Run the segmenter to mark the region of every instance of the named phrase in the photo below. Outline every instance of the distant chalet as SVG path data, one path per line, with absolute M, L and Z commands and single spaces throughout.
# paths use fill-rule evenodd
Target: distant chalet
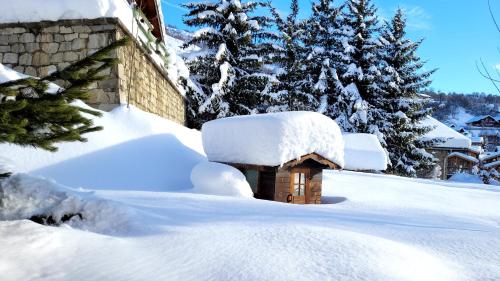
M 136 0 L 137 6 L 131 5 L 132 0 L 64 0 L 54 1 L 32 0 L 21 0 L 2 6 L 0 18 L 0 62 L 17 71 L 28 75 L 42 77 L 62 69 L 75 62 L 125 36 L 135 38 L 135 44 L 117 51 L 116 56 L 123 62 L 108 73 L 109 79 L 96 83 L 93 88 L 91 98 L 86 102 L 97 109 L 110 110 L 121 104 L 131 104 L 141 109 L 169 119 L 181 124 L 185 124 L 185 105 L 184 98 L 169 77 L 167 73 L 168 55 L 164 42 L 166 38 L 160 0 Z M 65 86 L 59 81 L 60 86 Z

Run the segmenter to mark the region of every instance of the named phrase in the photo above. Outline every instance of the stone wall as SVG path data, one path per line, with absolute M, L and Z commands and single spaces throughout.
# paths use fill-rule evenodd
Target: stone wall
M 182 124 L 185 123 L 186 108 L 185 100 L 175 88 L 165 74 L 149 57 L 144 55 L 144 50 L 139 44 L 135 43 L 123 48 L 118 51 L 118 58 L 124 63 L 119 65 L 119 78 L 120 100 L 127 101 L 131 104 L 141 109 L 158 115 Z M 126 35 L 123 29 L 119 29 L 117 36 L 118 39 Z
M 0 24 L 0 62 L 19 72 L 34 76 L 43 77 L 55 71 L 60 70 L 122 37 L 127 33 L 117 19 L 107 18 L 89 20 L 69 20 L 50 22 Z M 145 51 L 138 43 L 119 50 L 117 56 L 122 60 L 122 64 L 108 72 L 109 79 L 97 83 L 92 87 L 91 96 L 87 103 L 96 108 L 103 110 L 110 110 L 121 104 L 129 103 L 149 112 L 156 114 L 185 125 L 185 104 L 184 99 L 168 78 L 164 70 L 155 65 Z

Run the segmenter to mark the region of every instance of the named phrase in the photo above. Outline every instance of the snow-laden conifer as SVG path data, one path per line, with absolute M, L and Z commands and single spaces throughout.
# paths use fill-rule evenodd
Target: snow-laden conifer
M 190 126 L 197 127 L 209 120 L 236 115 L 242 115 L 256 113 L 262 109 L 258 108 L 262 103 L 261 93 L 267 83 L 268 75 L 262 73 L 263 56 L 266 49 L 263 44 L 270 35 L 266 30 L 270 20 L 266 17 L 255 15 L 255 10 L 264 4 L 257 2 L 234 0 L 216 0 L 196 3 L 191 3 L 183 5 L 190 11 L 185 15 L 184 22 L 189 26 L 198 28 L 193 37 L 185 46 L 196 45 L 203 50 L 187 63 L 191 73 L 191 77 L 197 85 L 197 89 L 191 89 L 188 93 L 188 117 Z

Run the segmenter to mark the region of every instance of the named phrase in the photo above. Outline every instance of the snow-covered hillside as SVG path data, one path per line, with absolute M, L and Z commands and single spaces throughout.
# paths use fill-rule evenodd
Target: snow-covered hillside
M 93 190 L 93 194 L 71 192 L 63 196 L 41 191 L 55 184 L 39 180 L 37 189 L 30 193 L 16 193 L 30 204 L 48 204 L 34 199 L 42 195 L 53 203 L 62 198 L 68 207 L 97 211 L 90 224 L 69 223 L 59 227 L 46 227 L 27 220 L 0 221 L 0 275 L 2 281 L 21 280 L 319 280 L 500 280 L 500 189 L 491 186 L 408 179 L 398 177 L 347 172 L 324 172 L 323 205 L 291 205 L 274 202 L 194 193 L 189 180 L 191 169 L 205 158 L 199 133 L 133 108 L 120 107 L 95 122 L 106 127 L 104 131 L 90 134 L 88 143 L 63 144 L 55 155 L 31 149 L 0 145 L 0 154 L 14 160 L 19 170 L 47 177 L 71 187 Z M 112 214 L 117 214 L 116 220 L 109 220 Z

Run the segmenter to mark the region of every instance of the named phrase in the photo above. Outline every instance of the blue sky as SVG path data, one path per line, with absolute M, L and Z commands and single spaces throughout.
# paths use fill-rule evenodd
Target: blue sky
M 491 71 L 495 72 L 496 65 L 500 70 L 500 53 L 497 49 L 500 45 L 500 33 L 497 32 L 489 14 L 487 0 L 374 0 L 375 4 L 379 7 L 379 13 L 381 17 L 389 19 L 397 7 L 406 9 L 409 22 L 409 36 L 413 39 L 426 38 L 419 52 L 420 56 L 429 63 L 425 66 L 429 69 L 438 68 L 433 80 L 432 88 L 448 92 L 483 92 L 497 94 L 495 88 L 479 74 L 476 68 L 476 62 L 482 59 L 487 63 Z M 182 16 L 186 11 L 178 5 L 188 1 L 178 0 L 162 0 L 166 23 L 188 29 L 182 23 Z M 300 0 L 304 18 L 309 13 L 311 0 Z M 272 2 L 279 9 L 286 12 L 290 1 L 281 0 Z M 500 22 L 500 0 L 492 0 L 494 12 Z

